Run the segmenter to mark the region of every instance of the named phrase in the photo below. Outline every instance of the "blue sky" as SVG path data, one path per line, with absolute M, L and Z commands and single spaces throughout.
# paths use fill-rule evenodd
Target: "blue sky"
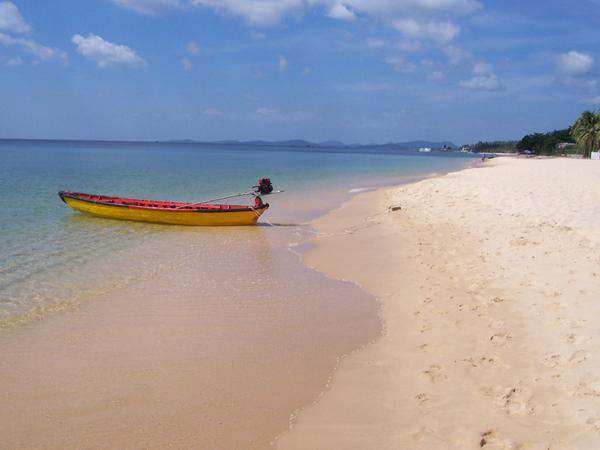
M 185 138 L 202 140 L 303 138 L 316 141 L 335 139 L 350 143 L 404 141 L 416 139 L 451 140 L 458 144 L 494 139 L 517 139 L 527 133 L 569 126 L 583 110 L 599 108 L 600 0 L 533 0 L 529 1 L 441 0 L 197 0 L 0 0 L 0 137 L 147 140 Z

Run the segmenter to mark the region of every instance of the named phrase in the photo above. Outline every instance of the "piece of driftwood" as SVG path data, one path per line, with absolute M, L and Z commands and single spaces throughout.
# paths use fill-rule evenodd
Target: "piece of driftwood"
M 401 206 L 397 205 L 391 205 L 388 207 L 388 211 L 391 212 L 397 211 L 402 209 Z

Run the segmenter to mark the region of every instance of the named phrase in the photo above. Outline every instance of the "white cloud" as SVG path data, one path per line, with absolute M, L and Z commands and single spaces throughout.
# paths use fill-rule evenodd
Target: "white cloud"
M 476 90 L 497 91 L 501 91 L 505 89 L 505 87 L 498 79 L 491 64 L 479 61 L 473 65 L 473 70 L 474 76 L 469 80 L 464 80 L 460 81 L 460 86 L 466 88 Z
M 309 112 L 301 111 L 283 112 L 273 108 L 263 107 L 259 107 L 253 114 L 253 118 L 261 122 L 280 123 L 296 123 L 305 121 L 313 118 L 314 114 Z
M 19 56 L 15 56 L 17 57 L 10 58 L 5 64 L 6 66 L 13 67 L 21 65 L 24 63 L 23 59 Z
M 462 49 L 453 46 L 449 46 L 445 48 L 444 47 L 444 51 L 448 57 L 449 60 L 452 65 L 457 65 L 471 57 L 470 53 Z
M 282 72 L 287 70 L 288 66 L 288 62 L 287 59 L 282 56 L 279 56 L 278 61 L 278 70 Z
M 186 51 L 190 54 L 193 55 L 197 55 L 201 52 L 201 48 L 199 44 L 195 42 L 189 42 L 186 47 Z
M 593 93 L 597 90 L 598 86 L 598 82 L 597 80 L 581 78 L 581 77 L 568 76 L 561 79 L 559 81 L 566 85 L 573 86 L 577 88 L 585 90 L 591 93 Z
M 77 47 L 78 52 L 88 59 L 96 62 L 99 67 L 103 68 L 112 66 L 131 67 L 140 67 L 146 65 L 145 61 L 137 55 L 135 51 L 127 46 L 114 44 L 105 40 L 101 37 L 91 33 L 86 37 L 77 34 L 72 37 L 72 41 Z
M 182 58 L 180 61 L 181 64 L 184 70 L 187 71 L 191 70 L 191 69 L 193 65 L 191 61 L 187 58 Z
M 486 75 L 475 75 L 472 79 L 460 81 L 460 86 L 466 88 L 476 90 L 495 91 L 499 91 L 504 90 L 504 86 L 500 82 L 494 73 Z
M 505 90 L 505 86 L 500 82 L 497 76 L 494 72 L 493 66 L 491 64 L 479 61 L 474 63 L 473 68 L 474 76 L 469 80 L 463 80 L 459 83 L 461 87 L 475 90 L 496 91 L 501 91 Z
M 391 42 L 386 40 L 374 38 L 367 38 L 367 46 L 372 49 L 377 49 L 384 48 L 393 47 L 402 51 L 410 52 L 419 51 L 422 47 L 422 43 L 416 40 L 402 39 L 396 42 Z
M 450 22 L 425 21 L 421 21 L 411 18 L 404 18 L 392 21 L 392 26 L 407 37 L 414 39 L 428 39 L 441 44 L 447 44 L 460 34 L 460 28 L 456 25 Z
M 170 8 L 179 8 L 183 6 L 180 0 L 111 0 L 116 4 L 123 7 L 144 15 L 156 15 Z
M 587 74 L 592 68 L 594 63 L 594 59 L 592 55 L 575 51 L 570 51 L 570 52 L 558 55 L 557 64 L 560 71 L 564 74 L 572 76 L 578 76 Z
M 382 39 L 372 38 L 367 38 L 367 47 L 375 49 L 387 47 L 389 45 L 387 41 Z
M 391 56 L 384 59 L 385 63 L 393 67 L 397 71 L 406 73 L 414 71 L 416 67 L 414 64 L 407 61 L 403 58 L 398 56 Z
M 493 73 L 493 69 L 492 65 L 484 62 L 476 62 L 473 68 L 473 72 L 477 75 L 488 75 Z
M 31 31 L 31 27 L 24 20 L 15 4 L 8 1 L 0 2 L 0 30 L 16 33 L 27 33 Z
M 462 14 L 470 13 L 482 7 L 481 3 L 475 0 L 331 0 L 190 0 L 191 4 L 208 8 L 219 13 L 226 14 L 243 18 L 253 25 L 264 26 L 276 24 L 288 16 L 302 14 L 310 7 L 324 7 L 330 17 L 346 20 L 355 18 L 357 14 L 372 16 L 385 20 L 400 19 L 409 15 L 425 15 L 439 13 Z M 119 3 L 132 4 L 141 4 L 157 2 L 161 0 L 112 0 Z M 449 34 L 449 30 L 441 30 L 442 34 Z
M 241 17 L 245 19 L 252 24 L 261 26 L 277 24 L 283 17 L 295 12 L 301 12 L 305 4 L 305 0 L 191 0 L 191 4 L 209 8 L 220 13 Z
M 66 62 L 67 58 L 67 54 L 63 51 L 59 49 L 47 47 L 31 39 L 21 38 L 17 38 L 0 32 L 0 44 L 8 46 L 18 46 L 24 51 L 34 56 L 37 60 L 48 61 L 56 60 Z
M 325 7 L 329 15 L 334 18 L 347 20 L 356 17 L 356 13 L 377 16 L 381 18 L 399 17 L 415 13 L 438 13 L 464 14 L 479 10 L 482 6 L 479 0 L 334 0 L 111 0 L 116 4 L 142 14 L 156 14 L 169 8 L 181 8 L 188 4 L 206 7 L 218 12 L 243 18 L 255 25 L 273 25 L 285 17 L 297 13 L 302 13 L 310 7 Z
M 423 47 L 422 46 L 421 42 L 412 40 L 407 40 L 405 39 L 398 42 L 397 46 L 400 50 L 410 52 L 414 52 L 419 50 Z
M 356 15 L 347 6 L 339 2 L 335 2 L 331 7 L 328 14 L 329 17 L 341 20 L 346 20 L 350 21 L 355 19 Z
M 383 17 L 398 16 L 418 12 L 448 12 L 458 14 L 462 14 L 469 13 L 481 8 L 481 2 L 474 0 L 345 0 L 345 5 L 359 12 L 376 15 Z
M 434 70 L 429 73 L 428 72 L 427 78 L 431 80 L 436 81 L 444 79 L 446 75 L 445 74 L 443 71 L 439 70 Z

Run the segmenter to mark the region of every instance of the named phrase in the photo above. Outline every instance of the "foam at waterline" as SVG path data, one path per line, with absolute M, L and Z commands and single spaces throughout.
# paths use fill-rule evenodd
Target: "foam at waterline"
M 374 190 L 374 188 L 366 187 L 363 187 L 359 188 L 353 188 L 348 191 L 348 193 L 353 194 Z

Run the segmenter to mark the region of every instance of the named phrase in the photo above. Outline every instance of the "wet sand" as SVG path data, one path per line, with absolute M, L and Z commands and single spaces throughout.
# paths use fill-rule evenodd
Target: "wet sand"
M 333 280 L 303 266 L 299 257 L 286 248 L 296 227 L 253 227 L 212 230 L 188 229 L 169 233 L 132 251 L 130 263 L 139 268 L 142 277 L 83 302 L 76 308 L 0 333 L 0 448 L 265 448 L 289 426 L 289 416 L 318 396 L 341 357 L 379 336 L 381 325 L 375 301 L 354 285 Z M 89 273 L 91 283 L 95 272 Z
M 474 168 L 409 185 L 362 194 L 314 223 L 319 232 L 315 248 L 304 256 L 307 264 L 334 278 L 352 280 L 381 300 L 385 332 L 382 338 L 366 348 L 343 359 L 327 392 L 297 416 L 293 428 L 276 443 L 280 449 L 409 449 L 451 448 L 456 449 L 591 449 L 600 446 L 600 305 L 600 163 L 582 160 L 501 158 Z M 390 205 L 401 206 L 400 210 L 388 211 Z

